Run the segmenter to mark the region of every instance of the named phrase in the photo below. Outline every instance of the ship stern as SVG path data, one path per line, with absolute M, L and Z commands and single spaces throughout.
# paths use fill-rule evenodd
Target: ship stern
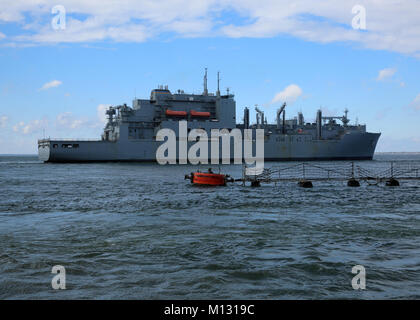
M 44 162 L 48 162 L 50 159 L 51 149 L 50 151 L 51 145 L 51 141 L 48 139 L 40 139 L 42 140 L 38 140 L 38 156 L 39 160 Z

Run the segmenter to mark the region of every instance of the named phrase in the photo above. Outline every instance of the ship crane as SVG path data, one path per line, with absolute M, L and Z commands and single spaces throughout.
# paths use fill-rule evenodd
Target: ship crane
M 324 122 L 328 120 L 331 122 L 333 120 L 337 119 L 341 121 L 345 127 L 349 122 L 350 121 L 347 116 L 348 112 L 347 108 L 346 110 L 345 108 L 345 112 L 344 116 L 322 116 L 322 118 L 324 121 Z
M 259 109 L 257 105 L 255 105 L 256 117 L 257 125 L 258 129 L 260 126 L 260 122 L 263 125 L 267 124 L 266 123 L 264 115 L 264 112 Z
M 286 102 L 284 102 L 282 106 L 277 110 L 277 114 L 276 118 L 277 122 L 277 129 L 280 129 L 280 116 L 283 112 L 283 125 L 282 123 L 283 132 L 281 133 L 285 134 L 285 112 Z

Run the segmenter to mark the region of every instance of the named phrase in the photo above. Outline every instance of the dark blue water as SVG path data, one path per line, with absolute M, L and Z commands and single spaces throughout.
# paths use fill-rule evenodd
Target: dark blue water
M 401 187 L 370 186 L 363 183 L 360 188 L 348 188 L 344 182 L 315 182 L 313 190 L 300 188 L 293 182 L 252 188 L 236 183 L 226 187 L 204 188 L 191 186 L 183 177 L 194 168 L 189 166 L 161 166 L 157 164 L 132 164 L 116 163 L 94 164 L 42 164 L 34 157 L 1 156 L 0 162 L 0 298 L 25 299 L 71 298 L 160 299 L 263 299 L 420 298 L 420 181 L 403 181 Z M 66 290 L 53 290 L 51 286 L 51 269 L 55 264 L 66 267 Z M 366 269 L 366 290 L 353 290 L 351 268 L 362 264 Z M 394 155 L 376 155 L 373 165 L 389 161 L 412 161 L 420 165 L 420 155 Z M 222 171 L 241 178 L 241 166 L 223 166 Z

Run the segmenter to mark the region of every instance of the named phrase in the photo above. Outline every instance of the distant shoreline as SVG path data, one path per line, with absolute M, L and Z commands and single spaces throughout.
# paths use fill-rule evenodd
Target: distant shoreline
M 420 154 L 420 151 L 416 152 L 375 152 L 374 155 L 389 154 L 412 154 L 410 155 L 415 154 Z
M 32 156 L 38 156 L 38 154 L 0 154 L 0 156 L 29 156 L 27 157 Z

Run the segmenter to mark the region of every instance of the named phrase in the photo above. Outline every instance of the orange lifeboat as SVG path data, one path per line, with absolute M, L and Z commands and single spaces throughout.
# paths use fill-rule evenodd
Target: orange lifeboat
M 176 111 L 167 109 L 165 112 L 165 113 L 167 116 L 171 116 L 186 117 L 187 116 L 187 112 L 185 111 Z
M 210 112 L 200 112 L 193 110 L 191 110 L 190 113 L 191 116 L 194 117 L 210 117 Z
M 190 180 L 192 184 L 198 185 L 219 186 L 226 186 L 226 182 L 233 182 L 233 179 L 230 178 L 229 175 L 221 174 L 216 174 L 210 171 L 206 173 L 202 172 L 195 172 L 185 176 L 185 179 L 189 179 Z

